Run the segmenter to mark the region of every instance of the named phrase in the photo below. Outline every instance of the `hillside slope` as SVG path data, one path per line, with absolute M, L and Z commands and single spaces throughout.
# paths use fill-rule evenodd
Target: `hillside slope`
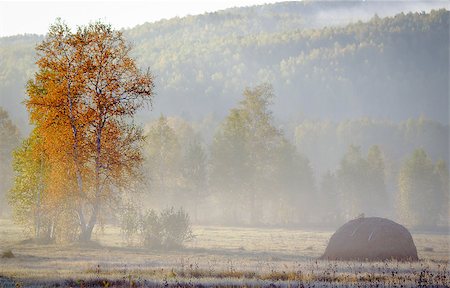
M 378 13 L 382 16 L 397 10 L 412 10 L 406 3 L 401 4 L 352 2 L 286 2 L 277 4 L 229 9 L 217 12 L 144 24 L 123 32 L 134 47 L 134 54 L 143 68 L 149 66 L 156 76 L 157 96 L 153 112 L 147 111 L 139 115 L 141 121 L 146 121 L 162 113 L 198 120 L 211 114 L 220 119 L 236 104 L 244 87 L 267 81 L 274 85 L 277 97 L 274 108 L 275 116 L 282 120 L 301 120 L 305 118 L 339 120 L 364 116 L 390 119 L 396 121 L 421 115 L 444 123 L 448 123 L 448 95 L 449 13 L 445 9 L 428 13 L 403 13 L 387 18 L 373 17 L 367 22 L 357 22 L 343 27 L 343 24 Z M 35 58 L 33 47 L 42 40 L 42 36 L 27 35 L 0 38 L 0 106 L 4 106 L 21 127 L 26 127 L 26 113 L 22 104 L 26 82 L 32 76 Z

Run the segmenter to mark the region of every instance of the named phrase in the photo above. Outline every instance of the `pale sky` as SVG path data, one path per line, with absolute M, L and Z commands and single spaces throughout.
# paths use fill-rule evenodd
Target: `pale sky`
M 187 1 L 177 0 L 117 1 L 12 1 L 8 1 L 0 0 L 0 37 L 27 33 L 40 34 L 45 34 L 48 30 L 49 26 L 59 17 L 72 27 L 88 24 L 90 21 L 101 20 L 112 25 L 116 29 L 127 28 L 147 22 L 153 22 L 162 19 L 166 19 L 178 16 L 194 15 L 221 10 L 226 8 L 247 6 L 259 4 L 279 2 L 281 1 L 259 0 L 185 0 Z

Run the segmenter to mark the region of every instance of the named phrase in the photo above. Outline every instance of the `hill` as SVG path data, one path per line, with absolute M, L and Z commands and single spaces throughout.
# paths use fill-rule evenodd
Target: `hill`
M 283 121 L 299 121 L 305 119 L 327 119 L 335 121 L 364 116 L 398 121 L 421 115 L 443 123 L 448 123 L 449 12 L 443 9 L 429 12 L 401 13 L 391 17 L 379 18 L 395 12 L 417 10 L 417 4 L 372 2 L 291 2 L 231 9 L 199 15 L 148 23 L 123 31 L 134 47 L 134 54 L 143 68 L 149 66 L 156 76 L 157 96 L 153 112 L 141 113 L 140 120 L 144 122 L 161 114 L 180 115 L 189 120 L 199 120 L 209 115 L 221 119 L 238 100 L 244 87 L 263 82 L 273 83 L 277 97 L 274 104 L 275 117 Z M 0 105 L 5 107 L 19 127 L 26 128 L 27 118 L 23 104 L 25 84 L 34 71 L 35 52 L 33 48 L 43 37 L 35 35 L 19 36 L 0 38 Z M 447 5 L 433 2 L 435 7 Z M 425 10 L 431 6 L 420 6 Z

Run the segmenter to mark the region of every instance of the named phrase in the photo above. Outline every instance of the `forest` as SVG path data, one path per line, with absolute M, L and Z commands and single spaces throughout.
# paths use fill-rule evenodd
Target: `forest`
M 180 116 L 190 121 L 201 121 L 210 117 L 218 122 L 226 116 L 229 110 L 236 106 L 244 89 L 265 82 L 271 83 L 277 95 L 272 108 L 278 124 L 293 126 L 306 119 L 321 119 L 339 121 L 361 117 L 386 118 L 397 122 L 424 116 L 447 125 L 448 119 L 447 107 L 448 39 L 448 12 L 441 10 L 424 13 L 404 13 L 419 4 L 403 2 L 382 2 L 338 1 L 333 3 L 313 2 L 291 2 L 232 9 L 199 15 L 148 23 L 123 31 L 127 41 L 133 46 L 132 53 L 141 68 L 150 68 L 155 77 L 156 98 L 152 113 L 148 111 L 141 112 L 136 116 L 143 123 L 156 119 L 160 114 Z M 20 35 L 0 38 L 0 105 L 7 109 L 18 126 L 30 132 L 25 108 L 21 103 L 25 98 L 25 82 L 34 75 L 36 58 L 34 48 L 44 37 L 37 35 Z M 423 4 L 423 10 L 442 7 L 442 3 L 432 2 Z M 341 22 L 332 24 L 333 19 Z M 204 132 L 211 136 L 213 131 Z
M 143 148 L 144 159 L 142 184 L 133 195 L 114 205 L 137 205 L 158 209 L 166 207 L 184 207 L 196 223 L 243 225 L 333 226 L 362 213 L 400 219 L 414 227 L 445 227 L 448 223 L 448 136 L 448 11 L 442 9 L 428 13 L 403 13 L 382 19 L 376 15 L 366 22 L 320 28 L 306 20 L 303 24 L 291 14 L 313 15 L 311 4 L 286 3 L 220 11 L 215 13 L 145 24 L 122 33 L 133 46 L 132 56 L 139 60 L 139 67 L 151 67 L 157 96 L 153 101 L 153 111 L 137 111 L 136 116 L 144 126 L 145 144 Z M 32 139 L 25 140 L 20 149 L 16 148 L 30 129 L 21 117 L 23 108 L 14 108 L 20 101 L 20 92 L 26 81 L 19 81 L 33 74 L 33 42 L 42 40 L 41 36 L 25 35 L 1 39 L 3 80 L 0 88 L 2 92 L 2 155 L 2 214 L 11 212 L 6 206 L 8 191 L 13 182 L 13 176 Z M 17 212 L 28 221 L 36 203 L 29 202 Z M 415 172 L 424 170 L 428 178 L 416 177 Z M 435 196 L 420 195 L 424 188 Z M 17 203 L 17 195 L 8 201 Z M 433 211 L 433 217 L 428 217 L 426 211 Z M 265 25 L 272 20 L 276 25 Z
M 72 29 L 63 19 L 56 19 L 45 35 L 18 35 L 0 39 L 0 287 L 241 287 L 351 287 L 448 287 L 450 197 L 449 146 L 449 8 L 440 2 L 302 1 L 233 8 L 199 15 L 171 18 L 119 30 L 99 20 Z M 344 249 L 348 262 L 333 256 L 332 242 L 351 245 L 364 241 L 363 256 L 354 256 Z

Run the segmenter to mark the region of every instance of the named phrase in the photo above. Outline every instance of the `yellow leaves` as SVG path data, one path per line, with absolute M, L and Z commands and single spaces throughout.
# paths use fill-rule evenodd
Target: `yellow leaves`
M 13 154 L 13 168 L 16 175 L 13 186 L 9 194 L 9 201 L 13 206 L 13 215 L 16 220 L 21 223 L 27 223 L 35 206 L 35 200 L 41 186 L 41 180 L 44 176 L 45 172 L 42 168 L 42 162 L 44 161 L 44 157 L 41 152 L 40 139 L 35 133 L 32 133 Z
M 126 184 L 132 175 L 136 175 L 142 158 L 139 143 L 142 139 L 141 131 L 128 121 L 136 111 L 151 101 L 153 94 L 153 79 L 150 73 L 142 74 L 138 69 L 134 61 L 128 54 L 130 50 L 125 43 L 122 34 L 99 22 L 78 29 L 76 33 L 72 33 L 65 24 L 58 22 L 52 26 L 46 39 L 36 47 L 39 57 L 37 62 L 38 70 L 33 80 L 28 82 L 27 91 L 29 98 L 26 103 L 31 122 L 36 126 L 34 133 L 40 138 L 39 150 L 45 154 L 47 171 L 45 180 L 47 205 L 52 206 L 68 202 L 75 203 L 69 206 L 61 205 L 76 210 L 80 221 L 83 222 L 85 211 L 91 211 L 91 220 L 87 223 L 80 223 L 82 233 L 93 229 L 85 225 L 95 225 L 97 209 L 113 189 Z

